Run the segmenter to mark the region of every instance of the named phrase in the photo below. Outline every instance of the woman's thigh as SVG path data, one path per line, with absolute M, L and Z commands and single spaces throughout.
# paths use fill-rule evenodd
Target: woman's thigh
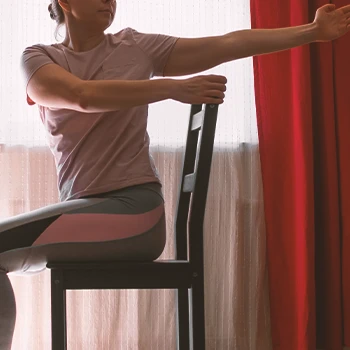
M 164 203 L 158 184 L 145 184 L 103 194 L 105 198 L 82 198 L 52 205 L 2 221 L 0 225 L 0 268 L 10 273 L 34 273 L 44 269 L 48 261 L 83 261 L 138 260 L 151 261 L 156 259 L 163 251 L 166 237 Z

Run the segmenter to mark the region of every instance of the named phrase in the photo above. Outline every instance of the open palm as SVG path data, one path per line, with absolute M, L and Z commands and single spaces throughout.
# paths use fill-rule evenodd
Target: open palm
M 317 41 L 329 41 L 337 39 L 345 34 L 350 31 L 350 5 L 348 5 L 338 9 L 335 9 L 335 5 L 329 4 L 321 7 L 317 10 L 314 22 L 317 26 Z

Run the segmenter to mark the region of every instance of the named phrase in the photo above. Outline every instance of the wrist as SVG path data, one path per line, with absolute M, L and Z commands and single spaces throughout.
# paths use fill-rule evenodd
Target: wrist
M 164 79 L 164 85 L 165 89 L 164 89 L 167 99 L 171 99 L 175 100 L 177 88 L 178 86 L 178 80 L 172 79 Z
M 323 40 L 320 40 L 320 29 L 318 24 L 315 21 L 309 24 L 310 31 L 310 34 L 311 42 L 319 42 Z

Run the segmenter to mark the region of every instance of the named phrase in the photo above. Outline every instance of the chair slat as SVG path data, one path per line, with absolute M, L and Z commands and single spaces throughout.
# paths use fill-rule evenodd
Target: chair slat
M 172 271 L 162 271 L 146 272 L 141 270 L 137 271 L 126 271 L 122 272 L 111 269 L 102 269 L 90 270 L 79 269 L 75 270 L 64 270 L 64 289 L 69 290 L 83 290 L 88 289 L 92 290 L 97 289 L 166 289 L 191 288 L 192 278 L 192 273 L 188 270 L 182 271 L 179 269 Z
M 180 287 L 185 288 L 190 288 L 193 273 L 192 268 L 189 262 L 185 261 L 167 260 L 169 261 L 149 262 L 116 262 L 94 263 L 50 263 L 46 266 L 53 270 L 62 271 L 64 289 L 72 290 L 87 289 L 175 289 Z
M 175 269 L 178 268 L 174 265 L 181 265 L 180 269 L 181 268 L 185 269 L 189 267 L 188 261 L 174 260 L 161 260 L 157 261 L 145 262 L 130 261 L 132 262 L 125 261 L 85 262 L 51 262 L 47 263 L 47 268 L 52 269 L 75 270 L 82 270 L 107 269 L 120 270 L 136 270 L 145 269 L 145 271 L 164 270 L 171 268 Z

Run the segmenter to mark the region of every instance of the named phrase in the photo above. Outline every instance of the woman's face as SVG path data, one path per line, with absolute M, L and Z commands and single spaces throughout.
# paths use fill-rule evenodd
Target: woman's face
M 94 23 L 98 27 L 104 30 L 108 28 L 112 23 L 114 19 L 116 11 L 117 5 L 115 0 L 67 0 L 61 2 L 68 4 L 70 12 L 69 16 L 73 17 L 77 22 L 82 22 L 89 23 L 89 26 L 94 26 Z

